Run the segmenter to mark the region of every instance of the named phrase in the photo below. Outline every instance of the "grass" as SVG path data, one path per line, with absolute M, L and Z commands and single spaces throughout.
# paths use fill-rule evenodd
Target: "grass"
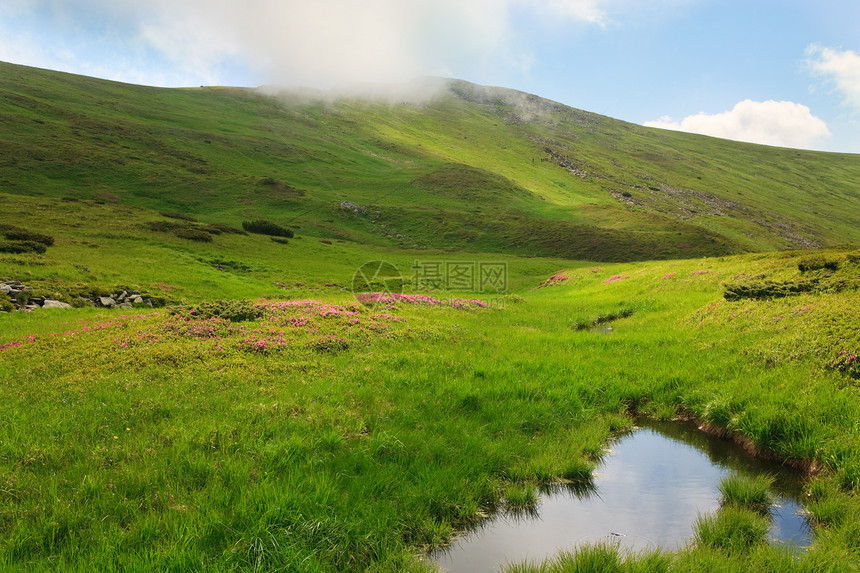
M 670 570 L 671 560 L 669 556 L 658 551 L 644 552 L 638 555 L 624 555 L 615 544 L 598 544 L 580 547 L 572 552 L 562 554 L 555 558 L 539 565 L 521 564 L 510 564 L 503 569 L 505 573 L 609 573 L 664 572 Z
M 515 483 L 508 487 L 505 492 L 505 498 L 507 509 L 514 514 L 529 512 L 535 513 L 539 502 L 539 497 L 537 488 L 531 484 L 523 484 Z
M 411 305 L 406 297 L 383 308 L 364 307 L 347 293 L 286 291 L 255 308 L 261 319 L 231 322 L 225 315 L 243 318 L 248 302 L 187 303 L 179 316 L 158 308 L 130 314 L 87 308 L 0 316 L 3 338 L 2 516 L 4 566 L 119 569 L 207 568 L 213 570 L 291 569 L 304 562 L 308 571 L 420 568 L 411 556 L 423 547 L 437 546 L 505 501 L 512 506 L 530 506 L 538 484 L 586 481 L 610 436 L 630 426 L 629 410 L 679 411 L 725 423 L 761 450 L 800 460 L 815 459 L 824 470 L 811 507 L 822 527 L 815 549 L 801 562 L 836 563 L 841 559 L 858 511 L 851 476 L 859 454 L 851 429 L 859 413 L 852 379 L 827 366 L 828 352 L 799 353 L 769 366 L 758 353 L 790 340 L 797 347 L 797 330 L 770 319 L 787 308 L 787 299 L 721 303 L 721 282 L 743 270 L 790 274 L 795 259 L 774 255 L 706 261 L 684 261 L 567 269 L 568 280 L 549 288 L 533 289 L 555 271 L 531 278 L 532 287 L 519 289 L 519 302 L 493 308 Z M 751 541 L 757 521 L 714 517 L 702 522 L 702 548 L 659 558 L 683 564 L 745 541 L 752 571 L 774 557 Z M 830 321 L 829 309 L 853 301 L 854 292 L 804 294 L 788 308 L 812 307 L 796 318 Z M 612 336 L 576 329 L 577 321 L 606 314 L 635 300 L 637 312 L 617 322 Z M 758 321 L 727 339 L 724 323 L 742 303 Z M 632 568 L 649 560 L 631 557 L 618 566 Z M 810 328 L 816 346 L 826 339 Z M 606 282 L 619 273 L 630 278 Z
M 764 544 L 770 523 L 769 519 L 758 512 L 734 506 L 728 506 L 722 508 L 716 515 L 700 517 L 695 526 L 694 541 L 698 545 L 733 553 L 738 552 L 745 553 L 755 546 Z
M 246 90 L 165 90 L 130 86 L 2 64 L 0 118 L 10 138 L 0 140 L 0 223 L 52 238 L 44 253 L 0 253 L 0 275 L 22 280 L 36 294 L 83 305 L 78 296 L 132 289 L 158 298 L 163 307 L 125 311 L 89 307 L 0 314 L 0 568 L 11 571 L 428 571 L 420 556 L 504 505 L 528 508 L 540 488 L 586 484 L 609 439 L 631 426 L 633 412 L 701 420 L 742 442 L 747 449 L 819 472 L 808 487 L 816 544 L 798 559 L 759 541 L 760 514 L 731 506 L 699 523 L 699 541 L 674 554 L 621 555 L 612 547 L 582 548 L 534 570 L 834 571 L 858 560 L 860 452 L 856 366 L 859 256 L 851 249 L 729 255 L 785 247 L 802 237 L 825 244 L 857 243 L 856 194 L 844 182 L 858 179 L 857 157 L 733 144 L 690 135 L 657 132 L 527 98 L 521 104 L 467 84 L 454 82 L 447 96 L 423 106 L 384 106 L 357 101 L 283 103 Z M 438 264 L 504 263 L 505 289 L 419 290 L 414 272 Z M 401 273 L 408 294 L 361 304 L 351 292 L 357 268 L 382 260 Z M 726 284 L 793 284 L 815 279 L 819 287 L 781 297 L 725 299 Z M 286 245 L 239 230 L 242 221 L 267 220 L 295 234 Z M 608 190 L 627 190 L 635 205 L 618 202 Z M 197 231 L 212 241 L 183 239 L 175 230 Z M 612 335 L 581 327 L 612 321 Z M 426 295 L 447 303 L 416 305 Z
M 718 488 L 722 496 L 721 503 L 723 507 L 730 506 L 735 506 L 752 510 L 765 515 L 769 513 L 772 501 L 769 491 L 773 484 L 774 479 L 772 476 L 760 475 L 750 477 L 734 474 L 723 479 Z

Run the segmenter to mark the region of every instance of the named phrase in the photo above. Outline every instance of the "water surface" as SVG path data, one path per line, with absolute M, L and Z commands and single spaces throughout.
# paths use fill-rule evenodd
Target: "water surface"
M 802 486 L 801 475 L 780 466 L 755 459 L 729 441 L 715 438 L 683 425 L 643 422 L 639 428 L 612 443 L 611 450 L 597 469 L 592 485 L 574 490 L 561 488 L 542 493 L 536 516 L 498 514 L 433 558 L 443 571 L 454 573 L 497 571 L 503 563 L 542 560 L 581 544 L 612 541 L 632 550 L 660 547 L 671 550 L 680 548 L 691 538 L 695 521 L 699 515 L 715 512 L 719 507 L 719 483 L 722 478 L 735 472 L 745 475 L 770 474 L 778 477 L 772 492 L 776 497 L 770 536 L 775 542 L 805 547 L 812 541 L 800 504 Z

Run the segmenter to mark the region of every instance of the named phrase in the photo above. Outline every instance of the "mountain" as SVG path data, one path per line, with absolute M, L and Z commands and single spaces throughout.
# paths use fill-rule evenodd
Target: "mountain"
M 520 521 L 541 512 L 540 496 L 551 490 L 588 497 L 597 490 L 593 473 L 614 442 L 639 424 L 634 414 L 698 428 L 739 444 L 711 509 L 675 532 L 690 536 L 679 551 L 621 552 L 621 532 L 610 543 L 578 545 L 542 564 L 510 566 L 517 571 L 583 570 L 598 561 L 626 571 L 842 571 L 857 552 L 860 523 L 860 361 L 859 156 L 770 148 L 640 127 L 505 89 L 427 77 L 404 86 L 355 86 L 335 92 L 231 88 L 155 89 L 0 63 L 0 571 L 177 571 L 430 572 L 434 553 L 497 515 Z M 814 538 L 810 548 L 768 543 L 769 527 L 780 520 L 765 480 L 745 477 L 746 453 L 773 459 L 778 482 L 790 467 L 801 469 L 803 513 Z M 664 509 L 650 503 L 636 507 L 648 522 Z M 807 251 L 796 247 L 854 243 L 854 247 Z
M 204 221 L 236 225 L 250 218 L 267 218 L 308 235 L 386 248 L 435 249 L 607 261 L 702 257 L 757 251 L 860 243 L 860 156 L 774 148 L 648 128 L 578 110 L 525 93 L 453 80 L 426 78 L 405 86 L 328 93 L 299 90 L 221 88 L 169 89 L 137 86 L 1 63 L 0 76 L 0 192 L 11 195 L 101 201 L 156 211 L 180 212 Z

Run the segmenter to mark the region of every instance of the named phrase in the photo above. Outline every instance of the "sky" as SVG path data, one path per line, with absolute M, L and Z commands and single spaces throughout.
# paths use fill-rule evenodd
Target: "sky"
M 421 76 L 441 76 L 521 90 L 581 109 L 644 125 L 780 146 L 860 154 L 860 0 L 146 0 L 0 0 L 0 60 L 9 62 L 139 84 L 169 87 L 221 85 L 254 87 L 262 85 L 306 86 L 325 89 L 357 83 L 402 83 Z

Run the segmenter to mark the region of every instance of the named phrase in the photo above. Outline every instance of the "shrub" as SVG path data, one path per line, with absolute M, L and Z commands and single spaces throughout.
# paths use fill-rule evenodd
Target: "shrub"
M 164 232 L 172 232 L 178 229 L 185 229 L 190 227 L 187 223 L 181 223 L 173 221 L 150 221 L 145 223 L 146 227 L 153 231 Z
M 31 252 L 42 254 L 46 252 L 47 248 L 46 245 L 40 242 L 28 241 L 0 241 L 0 252 L 16 254 Z
M 815 279 L 809 280 L 787 281 L 782 282 L 770 281 L 753 281 L 734 283 L 725 283 L 724 288 L 724 298 L 728 301 L 759 298 L 763 299 L 780 298 L 797 295 L 801 293 L 815 291 L 819 285 L 819 281 Z
M 827 362 L 827 367 L 848 376 L 853 379 L 860 379 L 860 355 L 855 353 L 843 350 L 838 353 L 836 357 Z
M 281 237 L 275 236 L 271 236 L 270 239 L 274 242 L 281 244 L 288 244 L 288 239 Z
M 798 262 L 798 268 L 801 272 L 805 272 L 823 269 L 833 270 L 837 270 L 839 266 L 839 261 L 832 259 L 828 259 L 821 255 L 815 256 L 807 257 Z
M 15 310 L 15 307 L 7 297 L 0 296 L 0 312 L 10 312 Z
M 251 233 L 290 238 L 294 238 L 294 232 L 275 223 L 261 219 L 260 220 L 248 221 L 243 222 L 242 226 L 245 231 Z
M 211 234 L 203 230 L 194 228 L 180 228 L 173 231 L 175 236 L 185 239 L 201 242 L 210 242 L 214 239 Z
M 19 241 L 40 243 L 46 246 L 52 246 L 54 243 L 54 238 L 51 236 L 39 233 L 29 231 L 29 230 L 11 225 L 2 224 L 4 225 L 0 225 L 0 232 L 10 241 Z
M 321 353 L 339 353 L 337 352 L 348 350 L 349 346 L 349 342 L 344 338 L 333 335 L 327 335 L 325 336 L 317 337 L 309 342 L 308 345 L 311 349 Z
M 196 305 L 182 304 L 170 308 L 170 314 L 179 314 L 203 319 L 214 318 L 224 318 L 236 322 L 255 320 L 263 315 L 263 311 L 261 307 L 252 301 L 244 299 L 237 300 L 224 300 L 204 301 Z
M 160 212 L 159 214 L 165 217 L 175 219 L 188 221 L 192 222 L 196 222 L 198 220 L 192 216 L 181 213 L 175 212 Z
M 206 231 L 213 234 L 222 234 L 220 233 L 246 235 L 248 234 L 245 230 L 236 228 L 222 223 L 212 223 L 202 228 Z

